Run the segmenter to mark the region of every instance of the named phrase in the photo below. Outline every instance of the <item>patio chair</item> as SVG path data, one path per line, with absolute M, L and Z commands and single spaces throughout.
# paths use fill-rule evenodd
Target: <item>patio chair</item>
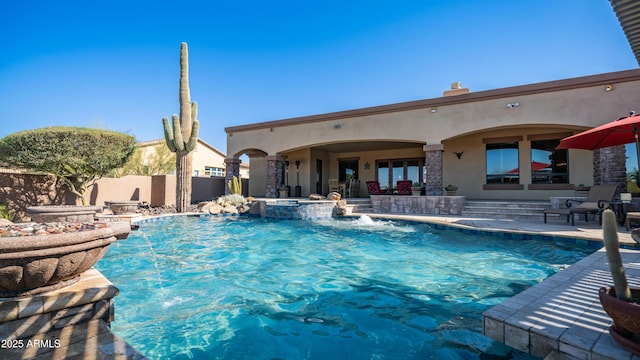
M 544 210 L 544 223 L 547 223 L 547 214 L 558 214 L 567 216 L 567 222 L 571 221 L 571 225 L 575 226 L 574 214 L 584 214 L 586 223 L 588 220 L 588 214 L 594 214 L 599 216 L 599 221 L 602 222 L 601 215 L 608 203 L 613 201 L 618 185 L 616 184 L 610 184 L 608 185 L 595 185 L 590 188 L 586 201 L 571 199 L 566 200 L 566 208 L 548 208 Z M 574 207 L 574 203 L 579 204 Z
M 400 195 L 412 195 L 412 181 L 410 180 L 400 180 L 398 181 L 397 182 L 397 194 Z
M 329 187 L 329 192 L 337 192 L 342 196 L 346 195 L 343 192 L 338 179 L 328 179 Z
M 384 195 L 387 193 L 386 192 L 381 190 L 380 187 L 380 183 L 377 181 L 367 181 L 367 188 L 370 195 Z
M 350 198 L 358 197 L 359 193 L 360 184 L 360 180 L 358 179 L 351 178 L 349 181 L 347 188 L 347 197 Z

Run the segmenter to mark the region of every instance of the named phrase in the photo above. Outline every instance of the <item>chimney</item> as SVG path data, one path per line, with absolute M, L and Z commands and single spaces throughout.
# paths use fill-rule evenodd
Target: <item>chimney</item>
M 451 88 L 450 90 L 446 90 L 443 92 L 443 96 L 452 96 L 465 94 L 469 93 L 469 88 L 463 88 L 460 82 L 455 82 L 451 84 Z

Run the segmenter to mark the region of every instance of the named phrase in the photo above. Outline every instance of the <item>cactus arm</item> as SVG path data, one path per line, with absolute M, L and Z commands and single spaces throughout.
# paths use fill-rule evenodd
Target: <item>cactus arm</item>
M 165 117 L 161 120 L 163 120 L 164 133 L 165 141 L 168 147 L 171 152 L 176 152 L 176 148 L 174 144 L 174 141 L 172 131 L 167 117 Z
M 180 121 L 179 117 L 175 114 L 173 116 L 172 114 L 173 126 L 173 131 L 174 145 L 177 151 L 179 152 L 184 151 L 184 143 L 182 134 Z
M 186 151 L 190 152 L 194 150 L 197 144 L 198 137 L 199 131 L 199 122 L 200 121 L 196 120 L 192 122 L 192 128 L 191 135 L 186 145 L 185 146 Z
M 602 213 L 603 231 L 603 236 L 606 253 L 617 297 L 622 300 L 631 302 L 633 301 L 630 289 L 629 289 L 619 250 L 619 246 L 615 213 L 612 210 L 608 209 Z
M 197 118 L 198 106 L 196 101 L 195 101 L 191 103 L 191 120 L 193 121 L 197 121 Z

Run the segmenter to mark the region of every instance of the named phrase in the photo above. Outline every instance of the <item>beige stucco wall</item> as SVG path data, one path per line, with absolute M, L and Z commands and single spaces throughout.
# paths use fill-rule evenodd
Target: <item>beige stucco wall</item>
M 418 105 L 397 104 L 384 107 L 356 110 L 342 114 L 327 114 L 314 117 L 276 121 L 271 123 L 255 124 L 227 129 L 227 154 L 238 156 L 248 149 L 258 149 L 270 155 L 286 156 L 289 161 L 301 160 L 300 179 L 305 197 L 315 186 L 315 159 L 320 157 L 317 152 L 311 155 L 311 149 L 318 145 L 354 142 L 397 141 L 444 146 L 444 159 L 443 184 L 452 183 L 459 185 L 459 192 L 471 198 L 508 198 L 537 199 L 551 195 L 556 196 L 568 195 L 570 190 L 529 190 L 527 186 L 530 176 L 530 143 L 526 135 L 543 133 L 576 132 L 603 124 L 625 115 L 636 108 L 640 95 L 640 69 L 624 72 L 481 92 L 447 98 L 430 99 Z M 507 136 L 521 135 L 525 138 L 520 144 L 520 165 L 523 190 L 482 190 L 486 177 L 485 147 L 481 138 Z M 329 154 L 330 159 L 324 181 L 337 175 L 337 158 L 355 156 L 360 158 L 360 179 L 364 181 L 375 178 L 375 159 L 402 157 L 390 151 L 379 153 L 364 150 L 354 154 Z M 570 183 L 592 184 L 592 151 L 570 150 Z M 264 165 L 252 166 L 251 174 L 264 171 Z M 464 151 L 463 159 L 458 160 L 452 152 Z M 372 166 L 367 172 L 361 167 L 368 161 Z M 613 84 L 613 91 L 605 91 L 606 84 Z M 514 109 L 506 106 L 510 103 L 519 103 Z M 295 185 L 295 178 L 290 178 L 290 185 Z M 261 186 L 252 182 L 255 189 Z
M 563 132 L 563 127 L 547 127 L 523 128 L 487 131 L 470 135 L 445 142 L 444 147 L 443 160 L 444 166 L 443 185 L 452 184 L 458 186 L 458 195 L 463 195 L 471 199 L 518 199 L 545 200 L 550 196 L 574 196 L 573 189 L 555 190 L 532 190 L 527 187 L 531 182 L 531 142 L 526 136 Z M 483 190 L 484 180 L 486 176 L 486 147 L 483 138 L 522 136 L 523 140 L 519 142 L 519 158 L 520 182 L 523 186 L 523 190 Z M 579 150 L 569 150 L 568 159 L 570 183 L 592 185 L 593 181 L 592 173 L 593 159 L 593 151 Z M 454 152 L 464 152 L 459 160 Z
M 198 143 L 192 154 L 192 163 L 195 176 L 205 176 L 205 167 L 210 167 L 225 168 L 224 160 L 226 156 L 206 146 L 201 143 Z
M 260 157 L 251 157 L 251 181 L 249 182 L 249 186 L 248 195 L 256 197 L 264 197 L 266 192 L 266 160 L 264 156 Z
M 228 137 L 227 153 L 237 155 L 248 148 L 256 148 L 272 155 L 288 150 L 303 148 L 316 144 L 326 144 L 350 141 L 394 140 L 426 142 L 428 144 L 438 144 L 446 139 L 487 129 L 536 125 L 541 126 L 550 126 L 563 125 L 573 129 L 597 126 L 627 114 L 629 110 L 635 109 L 640 91 L 640 81 L 617 84 L 614 91 L 606 92 L 601 85 L 591 87 L 511 97 L 437 107 L 437 112 L 431 114 L 430 109 L 412 110 L 368 116 L 357 117 L 238 132 Z M 520 105 L 514 109 L 507 108 L 507 104 L 516 102 Z M 333 126 L 337 124 L 341 126 L 337 129 Z
M 90 203 L 99 206 L 103 206 L 105 201 L 127 201 L 132 200 L 149 202 L 151 199 L 151 177 L 147 176 L 129 175 L 120 178 L 102 178 L 96 181 L 95 185 L 91 189 L 91 199 Z

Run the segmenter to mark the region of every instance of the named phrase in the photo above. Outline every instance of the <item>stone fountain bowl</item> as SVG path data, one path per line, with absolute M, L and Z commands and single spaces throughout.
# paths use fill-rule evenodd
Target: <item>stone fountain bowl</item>
M 92 267 L 106 252 L 110 244 L 118 239 L 123 239 L 127 237 L 132 227 L 127 223 L 112 223 L 105 227 L 66 233 L 26 236 L 0 237 L 0 297 L 22 297 L 58 289 L 77 283 L 80 274 Z
M 44 206 L 32 206 L 27 208 L 26 211 L 33 222 L 43 223 L 48 222 L 93 222 L 96 214 L 101 208 L 97 206 L 64 205 L 46 205 Z
M 115 215 L 130 214 L 136 213 L 140 203 L 139 201 L 105 201 L 105 205 L 109 207 L 109 208 Z

